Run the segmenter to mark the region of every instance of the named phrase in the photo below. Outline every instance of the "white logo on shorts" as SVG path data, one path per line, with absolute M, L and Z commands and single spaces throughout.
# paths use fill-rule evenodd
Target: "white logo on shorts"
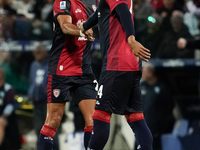
M 138 145 L 137 149 L 141 149 L 141 147 L 142 146 Z
M 58 89 L 54 89 L 53 92 L 54 96 L 57 98 L 60 94 L 60 90 Z
M 98 101 L 95 102 L 97 103 L 95 104 L 100 105 L 100 102 Z
M 53 141 L 53 138 L 49 137 L 44 137 L 45 140 L 49 140 Z

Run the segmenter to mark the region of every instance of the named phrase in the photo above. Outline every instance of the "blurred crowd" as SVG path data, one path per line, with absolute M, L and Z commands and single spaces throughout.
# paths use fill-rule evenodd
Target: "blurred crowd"
M 23 41 L 37 41 L 52 40 L 53 34 L 53 5 L 54 0 L 0 0 L 0 42 Z M 6 81 L 13 85 L 18 93 L 22 94 L 26 94 L 29 85 L 28 81 L 29 69 L 31 63 L 34 59 L 33 54 L 32 56 L 32 51 L 28 51 L 24 52 L 15 50 L 15 46 L 14 45 L 12 51 L 7 51 L 6 46 L 2 46 L 0 54 L 0 66 L 5 70 L 6 74 Z
M 53 24 L 52 26 L 53 18 L 53 8 L 52 3 L 53 5 L 54 0 L 0 0 L 0 41 L 21 40 L 43 40 L 52 39 L 52 34 Z
M 200 1 L 198 0 L 133 0 L 133 5 L 134 21 L 136 33 L 136 39 L 140 42 L 146 47 L 151 50 L 152 58 L 194 58 L 194 48 L 181 47 L 177 44 L 178 38 L 184 38 L 187 40 L 199 39 L 200 31 Z M 53 5 L 54 0 L 0 0 L 0 41 L 27 40 L 52 40 L 53 30 Z
M 134 4 L 134 14 L 136 34 L 136 39 L 140 42 L 146 47 L 151 50 L 151 58 L 159 58 L 163 59 L 172 58 L 194 58 L 194 48 L 188 49 L 190 48 L 180 47 L 177 42 L 179 38 L 183 38 L 188 40 L 199 39 L 200 27 L 199 21 L 200 17 L 200 0 L 133 0 Z

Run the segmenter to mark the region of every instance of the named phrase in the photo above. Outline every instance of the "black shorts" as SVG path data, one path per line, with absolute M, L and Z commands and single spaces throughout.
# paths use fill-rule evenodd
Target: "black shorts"
M 94 76 L 94 75 L 74 76 L 64 76 L 52 75 L 48 75 L 47 94 L 48 97 L 47 100 L 48 103 L 63 103 L 71 101 L 72 99 L 76 102 L 74 103 L 77 104 L 82 100 L 87 99 L 96 99 L 96 95 L 97 91 L 95 89 L 96 85 L 97 87 L 97 82 Z
M 106 72 L 102 72 L 99 81 L 99 89 L 97 95 L 97 99 L 95 109 L 100 110 L 107 111 L 105 112 L 119 114 L 121 115 L 128 114 L 135 112 L 143 112 L 142 109 L 141 93 L 140 84 L 141 75 L 142 75 L 141 71 L 104 71 Z

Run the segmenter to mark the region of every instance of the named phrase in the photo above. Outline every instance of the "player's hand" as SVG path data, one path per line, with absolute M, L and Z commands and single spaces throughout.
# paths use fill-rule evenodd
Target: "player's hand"
M 93 36 L 93 31 L 94 30 L 90 29 L 86 31 L 84 31 L 84 33 L 86 37 L 89 41 L 94 41 L 95 39 Z
M 82 21 L 80 24 L 79 28 L 80 28 L 83 33 L 85 31 L 83 27 L 83 23 L 86 21 Z
M 187 43 L 186 39 L 182 38 L 178 38 L 180 39 L 177 41 L 177 46 L 180 50 L 181 49 L 185 48 Z
M 132 35 L 128 37 L 128 42 L 132 50 L 132 51 L 136 57 L 137 59 L 138 60 L 139 60 L 138 57 L 147 62 L 148 62 L 148 58 L 149 60 L 151 55 L 150 53 L 150 50 L 149 50 L 143 46 L 141 45 L 143 44 L 141 44 L 134 39 L 136 38 Z
M 94 41 L 95 39 L 93 36 L 93 30 L 91 29 L 87 30 L 86 32 L 83 27 L 83 23 L 86 21 L 82 21 L 79 26 L 79 27 L 81 31 L 89 41 Z

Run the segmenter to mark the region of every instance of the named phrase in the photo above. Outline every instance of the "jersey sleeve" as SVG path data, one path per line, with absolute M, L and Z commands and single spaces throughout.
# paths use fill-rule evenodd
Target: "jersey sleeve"
M 109 6 L 111 11 L 113 11 L 116 6 L 120 4 L 125 3 L 127 4 L 127 1 L 125 0 L 105 0 Z
M 98 22 L 98 8 L 88 19 L 87 21 L 83 23 L 83 26 L 84 30 L 87 30 L 95 26 Z
M 128 4 L 127 6 L 125 3 L 121 3 L 123 4 L 118 5 L 115 7 L 115 11 L 119 17 L 119 20 L 122 25 L 123 28 L 126 33 L 126 34 L 127 39 L 130 35 L 135 35 L 134 25 L 133 22 L 131 14 L 128 8 Z
M 56 0 L 53 5 L 54 15 L 54 19 L 57 20 L 58 15 L 70 15 L 71 16 L 70 12 L 71 4 L 69 0 Z

